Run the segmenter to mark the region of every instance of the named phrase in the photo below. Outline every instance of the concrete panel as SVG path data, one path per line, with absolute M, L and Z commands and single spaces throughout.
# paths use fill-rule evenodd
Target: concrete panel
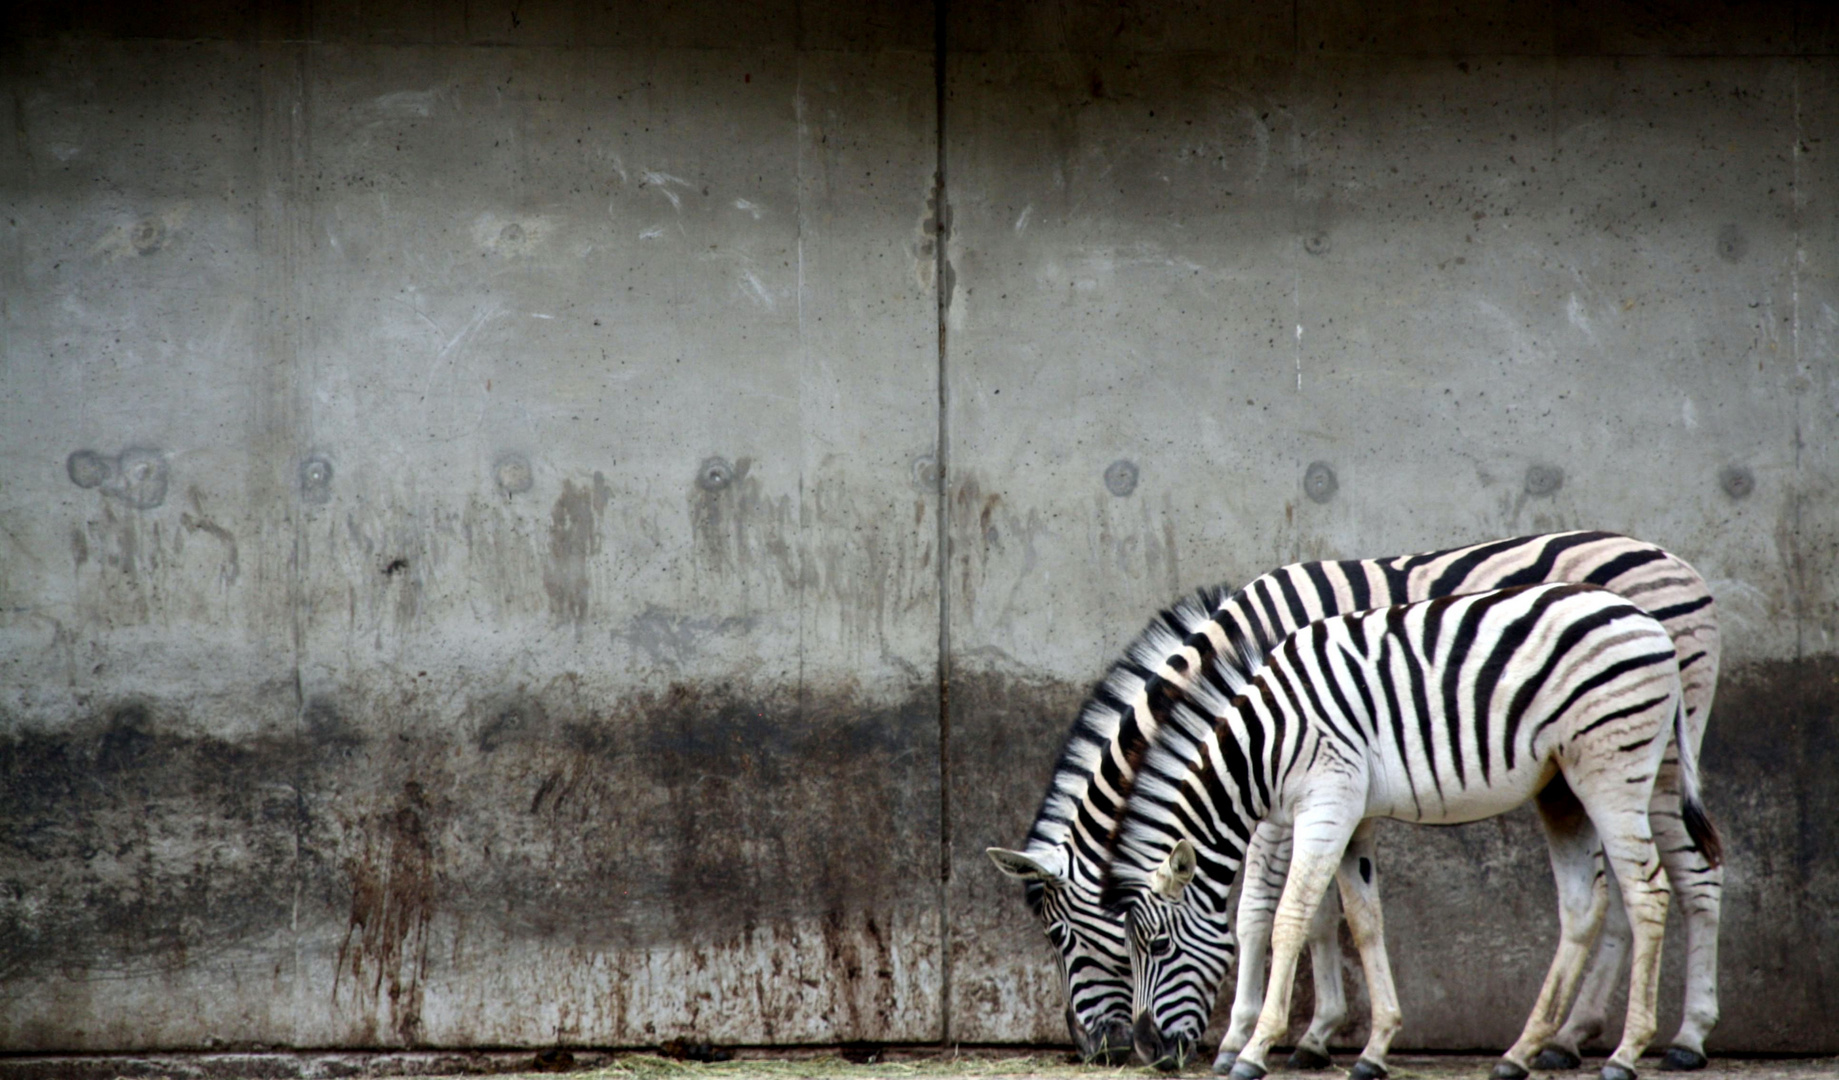
M 0 1040 L 15 1048 L 183 1047 L 209 1040 L 280 1045 L 646 1044 L 677 1035 L 746 1042 L 937 1038 L 939 1011 L 936 517 L 913 469 L 936 442 L 934 264 L 916 241 L 932 184 L 934 86 L 929 53 L 269 45 L 84 44 L 7 69 L 22 121 L 6 170 L 9 230 L 6 388 L 6 630 L 7 960 Z M 139 446 L 163 452 L 164 501 L 122 480 Z
M 158 1015 L 199 1039 L 202 1003 L 163 1007 L 165 994 L 210 970 L 212 982 L 284 980 L 291 964 L 294 726 L 288 523 L 263 511 L 285 492 L 271 400 L 277 385 L 261 351 L 257 221 L 258 58 L 225 46 L 150 45 L 12 51 L 5 66 L 17 121 L 4 166 L 8 244 L 0 459 L 5 461 L 0 597 L 4 710 L 4 990 L 7 1045 L 141 1045 L 144 1015 Z M 257 993 L 223 1006 L 230 1027 L 266 1031 L 285 1024 L 285 1005 Z
M 1787 383 L 1794 396 L 1793 482 L 1776 531 L 1786 574 L 1793 583 L 1791 598 L 1798 634 L 1794 647 L 1799 657 L 1839 651 L 1839 588 L 1830 569 L 1839 564 L 1839 502 L 1832 465 L 1839 442 L 1839 175 L 1835 175 L 1832 133 L 1839 129 L 1839 75 L 1831 64 L 1816 61 L 1794 65 L 1794 86 L 1798 108 L 1793 156 L 1795 249 L 1791 274 L 1795 332 L 1789 342 L 1796 362 Z
M 1264 537 L 1252 538 L 1255 501 L 1241 485 L 1240 433 L 1288 379 L 1294 300 L 1285 145 L 1294 137 L 1284 98 L 1289 72 L 1255 59 L 1186 55 L 1145 69 L 1111 57 L 990 55 L 954 62 L 948 122 L 955 278 L 949 332 L 952 565 L 954 868 L 952 884 L 954 1036 L 972 1041 L 1065 1039 L 1057 972 L 1041 962 L 1045 945 L 981 850 L 1021 836 L 1082 690 L 1152 611 L 1195 583 L 1252 575 L 1272 554 Z M 1281 366 L 1278 388 L 1246 375 Z M 1290 492 L 1298 476 L 1274 481 Z
M 577 65 L 530 53 L 463 53 L 406 64 L 385 50 L 316 53 L 324 173 L 343 182 L 315 206 L 314 340 L 305 347 L 312 446 L 333 461 L 388 429 L 390 444 L 352 463 L 333 502 L 311 516 L 301 558 L 311 594 L 349 598 L 307 616 L 303 682 L 378 741 L 353 779 L 307 795 L 326 861 L 306 873 L 324 905 L 304 947 L 317 986 L 356 990 L 326 1006 L 329 1039 L 478 1044 L 573 1039 L 643 1044 L 676 1032 L 747 1042 L 934 1035 L 937 933 L 928 874 L 937 831 L 933 516 L 909 487 L 909 463 L 933 442 L 930 307 L 901 238 L 924 206 L 930 74 L 924 63 L 735 52 L 593 56 Z M 404 814 L 446 833 L 409 847 L 415 894 L 349 895 L 346 880 L 394 880 L 402 871 Z M 391 185 L 397 153 L 431 156 L 439 192 Z M 889 88 L 878 108 L 853 108 L 836 89 L 854 78 Z M 374 929 L 395 903 L 413 910 L 391 932 Z M 855 168 L 864 140 L 876 144 L 870 168 Z M 479 791 L 440 807 L 433 792 Z M 410 230 L 387 248 L 356 246 Z M 413 94 L 414 110 L 378 115 Z
M 1414 31 L 1319 11 L 1347 56 L 1305 49 L 1293 65 L 1214 56 L 985 54 L 955 63 L 948 123 L 956 271 L 949 342 L 953 476 L 953 1031 L 967 1038 L 1064 1038 L 1037 931 L 975 849 L 1022 835 L 1055 743 L 1082 691 L 1157 606 L 1192 584 L 1244 578 L 1285 560 L 1412 551 L 1489 536 L 1577 527 L 1613 528 L 1669 543 L 1708 574 L 1724 611 L 1728 673 L 1705 756 L 1714 807 L 1732 820 L 1733 854 L 1719 1045 L 1785 1049 L 1823 1028 L 1825 922 L 1768 905 L 1780 888 L 1832 902 L 1834 882 L 1780 858 L 1791 836 L 1824 837 L 1800 787 L 1768 780 L 1782 746 L 1809 762 L 1825 760 L 1834 698 L 1806 619 L 1809 554 L 1827 551 L 1805 495 L 1839 464 L 1800 435 L 1819 362 L 1807 357 L 1806 242 L 1831 227 L 1810 200 L 1796 140 L 1817 129 L 1800 65 L 1782 59 L 1576 59 L 1518 55 L 1492 9 L 1452 57 Z M 1457 829 L 1389 832 L 1391 941 L 1408 1020 L 1401 1046 L 1504 1046 L 1518 1029 L 1554 944 L 1549 872 L 1530 817 Z M 1004 737 L 1026 747 L 1016 791 L 992 796 Z M 1115 459 L 1138 466 L 1130 495 L 1109 495 L 1100 477 Z M 1302 481 L 1316 462 L 1335 478 L 1312 492 Z M 1678 977 L 1668 974 L 1668 1020 L 1677 1018 Z M 1799 987 L 1790 1006 L 1769 987 Z

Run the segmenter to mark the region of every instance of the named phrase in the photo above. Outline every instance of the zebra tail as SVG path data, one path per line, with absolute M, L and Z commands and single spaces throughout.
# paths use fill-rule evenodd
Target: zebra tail
M 1682 700 L 1676 707 L 1675 726 L 1675 741 L 1678 752 L 1682 819 L 1689 836 L 1712 868 L 1722 864 L 1722 846 L 1719 834 L 1700 800 L 1698 766 L 1686 727 Z

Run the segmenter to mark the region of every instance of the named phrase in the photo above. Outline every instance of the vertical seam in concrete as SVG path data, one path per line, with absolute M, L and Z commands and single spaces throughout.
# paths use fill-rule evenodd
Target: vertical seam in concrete
M 1292 270 L 1293 356 L 1296 390 L 1299 400 L 1302 392 L 1302 368 L 1304 332 L 1300 291 L 1303 262 L 1298 251 L 1302 241 L 1303 212 L 1302 149 L 1303 136 L 1300 86 L 1304 52 L 1300 35 L 1300 0 L 1294 0 L 1292 7 L 1293 35 L 1292 79 L 1289 90 L 1291 114 L 1290 156 L 1289 167 L 1292 188 L 1291 201 L 1291 241 L 1286 247 Z M 1300 559 L 1300 533 L 1292 531 L 1292 560 Z
M 795 76 L 794 92 L 796 305 L 801 381 L 810 370 L 809 342 L 806 335 L 805 300 L 804 228 L 806 223 L 805 146 L 807 135 L 803 94 L 803 68 L 802 3 L 794 7 L 798 22 L 793 53 Z M 800 531 L 797 612 L 797 678 L 795 693 L 796 708 L 802 713 L 806 703 L 806 659 L 807 604 L 805 593 L 809 576 L 810 545 L 803 533 L 805 471 L 801 462 L 797 483 L 798 517 Z M 810 431 L 801 416 L 800 429 Z M 802 411 L 804 399 L 801 385 L 800 404 Z
M 948 243 L 949 233 L 946 161 L 947 40 L 948 18 L 947 0 L 935 0 L 934 51 L 935 101 L 935 170 L 933 206 L 938 387 L 938 422 L 935 453 L 937 488 L 939 638 L 938 643 L 939 732 L 939 827 L 940 831 L 939 922 L 941 993 L 940 1043 L 950 1042 L 952 1032 L 952 954 L 950 904 L 952 849 L 950 681 L 951 675 L 950 594 L 949 427 L 948 309 L 950 304 Z
M 1793 125 L 1791 154 L 1791 196 L 1790 203 L 1792 248 L 1790 266 L 1791 288 L 1791 354 L 1794 370 L 1791 385 L 1796 388 L 1793 397 L 1794 410 L 1793 483 L 1790 495 L 1793 524 L 1790 553 L 1793 564 L 1789 569 L 1795 588 L 1794 616 L 1797 662 L 1805 658 L 1806 609 L 1803 570 L 1805 564 L 1802 546 L 1802 519 L 1805 500 L 1802 479 L 1804 391 L 1798 390 L 1802 376 L 1800 269 L 1803 249 L 1802 225 L 1801 152 L 1803 141 L 1803 124 L 1799 64 L 1790 67 L 1793 110 Z
M 288 459 L 280 464 L 279 489 L 289 508 L 287 520 L 291 535 L 286 572 L 287 605 L 294 698 L 294 736 L 297 755 L 305 753 L 307 730 L 303 668 L 306 632 L 303 565 L 306 554 L 295 472 L 302 435 L 298 405 L 297 260 L 300 248 L 297 183 L 305 168 L 304 124 L 307 45 L 282 43 L 257 48 L 266 61 L 258 81 L 265 99 L 261 108 L 262 147 L 257 166 L 257 258 L 267 264 L 259 276 L 259 293 L 264 309 L 262 343 L 264 364 L 272 373 L 266 385 L 267 408 L 274 410 L 266 427 L 284 437 L 278 441 Z M 306 880 L 302 860 L 307 824 L 304 762 L 297 756 L 294 765 L 294 894 L 288 933 L 292 941 L 292 995 L 297 1001 L 302 991 L 305 949 L 299 921 Z M 299 1030 L 290 1037 L 299 1045 Z

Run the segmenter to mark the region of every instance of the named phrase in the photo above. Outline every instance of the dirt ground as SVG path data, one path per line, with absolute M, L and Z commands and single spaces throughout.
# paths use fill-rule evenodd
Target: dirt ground
M 742 1051 L 737 1059 L 706 1064 L 651 1055 L 572 1051 L 530 1053 L 268 1054 L 194 1054 L 75 1057 L 0 1057 L 0 1080 L 335 1080 L 348 1077 L 495 1077 L 546 1080 L 561 1076 L 590 1080 L 1101 1080 L 1150 1080 L 1163 1075 L 1147 1069 L 1085 1067 L 1071 1064 L 1066 1054 L 1041 1053 L 1020 1055 L 998 1051 L 952 1052 L 847 1048 L 840 1053 L 778 1054 Z M 1695 1080 L 1839 1080 L 1839 1057 L 1777 1058 L 1716 1058 Z M 1398 1055 L 1390 1062 L 1395 1080 L 1485 1080 L 1495 1058 L 1469 1055 Z M 1342 1080 L 1353 1059 L 1351 1054 L 1327 1072 L 1274 1071 L 1272 1080 Z M 1540 1080 L 1596 1080 L 1600 1058 L 1573 1072 L 1533 1074 Z M 1656 1080 L 1663 1075 L 1656 1058 L 1645 1061 L 1641 1076 Z M 1188 1077 L 1209 1077 L 1205 1062 L 1181 1075 Z

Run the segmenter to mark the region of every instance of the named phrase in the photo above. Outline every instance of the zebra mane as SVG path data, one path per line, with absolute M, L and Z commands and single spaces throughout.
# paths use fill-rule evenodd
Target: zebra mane
M 1202 589 L 1160 613 L 1134 640 L 1090 694 L 1068 734 L 1024 848 L 1032 856 L 1063 866 L 1075 822 L 1093 794 L 1094 780 L 1113 758 L 1122 761 L 1128 772 L 1111 780 L 1119 787 L 1117 807 L 1093 807 L 1092 821 L 1103 831 L 1096 839 L 1108 848 L 1113 843 L 1116 818 L 1131 790 L 1132 775 L 1158 733 L 1155 725 L 1143 732 L 1136 719 L 1140 706 L 1160 725 L 1188 692 L 1164 675 L 1185 669 L 1184 647 L 1199 653 L 1201 673 L 1213 670 L 1229 685 L 1240 684 L 1261 665 L 1264 642 L 1254 619 L 1249 639 L 1238 620 L 1223 615 L 1244 594 L 1219 587 Z M 1220 641 L 1227 643 L 1224 654 L 1215 645 Z M 1190 680 L 1206 686 L 1208 678 Z
M 1185 831 L 1178 823 L 1144 813 L 1144 807 L 1171 808 L 1179 799 L 1182 786 L 1192 777 L 1212 771 L 1212 762 L 1199 754 L 1204 740 L 1214 733 L 1221 718 L 1234 709 L 1263 667 L 1272 647 L 1265 639 L 1259 626 L 1253 622 L 1253 635 L 1233 634 L 1234 654 L 1215 656 L 1209 670 L 1210 678 L 1196 678 L 1168 710 L 1165 721 L 1137 760 L 1134 775 L 1117 814 L 1107 848 L 1100 904 L 1114 914 L 1122 914 L 1130 886 L 1147 886 L 1153 874 Z M 1246 793 L 1240 794 L 1238 808 L 1246 811 Z

